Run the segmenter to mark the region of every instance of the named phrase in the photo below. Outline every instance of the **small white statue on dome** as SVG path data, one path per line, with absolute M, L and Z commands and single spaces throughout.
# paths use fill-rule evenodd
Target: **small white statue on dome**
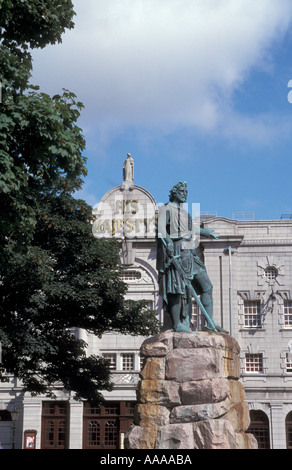
M 124 162 L 123 169 L 123 178 L 124 182 L 126 182 L 133 183 L 134 179 L 134 161 L 129 152 L 127 155 L 127 157 Z

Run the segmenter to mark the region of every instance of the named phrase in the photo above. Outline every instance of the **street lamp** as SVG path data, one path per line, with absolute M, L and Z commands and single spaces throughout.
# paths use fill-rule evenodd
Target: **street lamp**
M 19 414 L 14 405 L 14 407 L 13 411 L 10 412 L 11 416 L 12 423 L 12 449 L 15 449 L 15 428 L 17 419 L 18 419 Z
M 229 334 L 232 335 L 232 262 L 231 257 L 232 255 L 235 251 L 235 249 L 230 246 L 229 247 L 224 249 L 224 253 L 225 253 L 229 255 L 229 314 L 230 330 Z

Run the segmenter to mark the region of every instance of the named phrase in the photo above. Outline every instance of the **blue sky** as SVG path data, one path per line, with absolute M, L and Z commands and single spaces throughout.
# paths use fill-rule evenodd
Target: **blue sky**
M 146 188 L 154 197 L 158 203 L 167 201 L 170 188 L 180 180 L 188 181 L 189 203 L 200 203 L 201 211 L 212 211 L 223 217 L 232 218 L 234 212 L 253 212 L 256 220 L 279 219 L 282 214 L 292 214 L 292 154 L 292 102 L 288 101 L 289 82 L 292 78 L 292 0 L 110 0 L 75 0 L 75 28 L 64 34 L 62 44 L 47 47 L 33 52 L 34 64 L 32 83 L 40 85 L 42 90 L 52 95 L 66 88 L 74 92 L 85 106 L 79 121 L 87 142 L 86 152 L 88 173 L 82 191 L 76 195 L 94 206 L 111 187 L 122 184 L 122 166 L 128 152 L 135 160 L 135 184 Z

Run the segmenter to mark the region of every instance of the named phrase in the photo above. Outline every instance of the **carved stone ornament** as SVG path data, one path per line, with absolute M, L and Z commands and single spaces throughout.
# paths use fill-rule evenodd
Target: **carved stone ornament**
M 263 286 L 266 282 L 270 286 L 280 285 L 281 286 L 285 284 L 284 279 L 285 272 L 284 265 L 279 263 L 279 261 L 273 257 L 267 256 L 262 260 L 257 262 L 258 270 L 257 274 L 259 278 L 258 281 L 258 285 Z

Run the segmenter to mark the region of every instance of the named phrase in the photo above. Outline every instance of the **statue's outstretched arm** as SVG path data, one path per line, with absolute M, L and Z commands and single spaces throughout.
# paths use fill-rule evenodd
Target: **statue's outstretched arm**
M 212 238 L 217 239 L 219 238 L 219 235 L 218 234 L 214 234 L 214 229 L 206 229 L 200 228 L 200 235 L 204 236 L 208 238 Z

